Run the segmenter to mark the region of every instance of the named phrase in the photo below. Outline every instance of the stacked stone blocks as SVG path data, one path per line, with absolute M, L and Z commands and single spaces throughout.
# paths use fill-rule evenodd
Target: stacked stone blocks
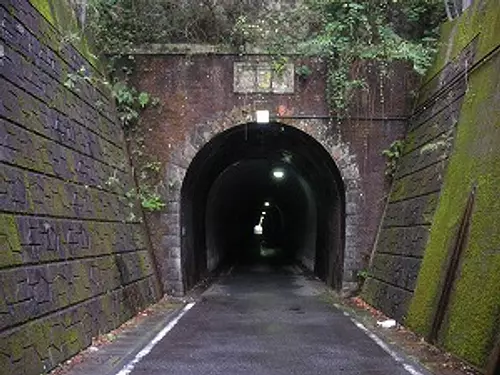
M 68 75 L 83 69 L 88 77 L 101 77 L 100 71 L 69 43 L 64 33 L 45 19 L 28 0 L 7 0 L 0 4 L 0 283 L 0 364 L 1 373 L 36 375 L 48 371 L 90 344 L 93 336 L 113 329 L 159 297 L 146 232 L 139 221 L 140 212 L 124 195 L 135 187 L 125 147 L 123 132 L 114 114 L 113 101 L 98 79 L 77 81 L 72 89 L 65 85 Z
M 430 228 L 438 203 L 448 159 L 452 149 L 455 130 L 466 89 L 466 73 L 474 58 L 475 43 L 471 43 L 453 62 L 449 64 L 421 90 L 419 102 L 410 120 L 409 132 L 405 140 L 404 152 L 397 169 L 379 233 L 368 279 L 364 288 L 364 298 L 371 304 L 402 323 L 406 316 L 413 294 L 428 238 Z

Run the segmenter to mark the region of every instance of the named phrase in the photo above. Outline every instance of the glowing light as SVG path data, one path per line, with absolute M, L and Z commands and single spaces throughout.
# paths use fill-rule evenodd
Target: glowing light
M 270 115 L 268 110 L 257 110 L 256 113 L 256 122 L 258 123 L 265 124 L 269 123 L 270 119 Z
M 265 216 L 266 214 L 265 210 L 264 212 L 263 210 L 262 215 Z
M 266 202 L 268 201 L 264 202 L 264 206 L 267 207 L 271 206 L 270 205 L 270 202 Z
M 284 171 L 280 169 L 276 169 L 275 171 L 274 169 L 272 173 L 274 178 L 280 180 L 278 179 L 283 179 L 285 177 L 285 173 Z

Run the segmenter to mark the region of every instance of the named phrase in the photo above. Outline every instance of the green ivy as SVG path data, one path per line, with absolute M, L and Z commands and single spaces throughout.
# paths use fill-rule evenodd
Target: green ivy
M 306 56 L 322 57 L 327 62 L 327 98 L 333 112 L 346 115 L 354 90 L 367 89 L 366 83 L 352 73 L 352 69 L 356 62 L 361 60 L 380 61 L 384 67 L 389 62 L 397 60 L 410 62 L 417 74 L 424 74 L 431 63 L 436 49 L 438 27 L 445 16 L 444 2 L 440 0 L 303 0 L 296 5 L 277 9 L 270 7 L 266 0 L 257 0 L 253 2 L 228 2 L 224 4 L 207 0 L 182 2 L 174 0 L 89 0 L 88 25 L 100 50 L 108 54 L 115 54 L 130 50 L 139 45 L 151 43 L 206 43 L 231 45 L 244 52 L 249 44 L 264 47 L 277 58 L 273 59 L 273 69 L 279 74 L 284 68 L 284 56 L 291 53 Z M 136 104 L 132 104 L 133 111 L 124 113 L 125 121 L 135 117 Z
M 302 79 L 307 79 L 312 73 L 312 71 L 310 67 L 306 65 L 301 65 L 295 69 L 295 73 Z
M 93 77 L 87 74 L 85 67 L 81 67 L 77 72 L 67 74 L 63 84 L 66 87 L 76 92 L 80 92 L 80 83 L 87 82 L 93 85 L 101 84 L 109 88 L 112 96 L 115 99 L 118 116 L 123 127 L 127 131 L 138 123 L 140 112 L 148 106 L 157 104 L 158 99 L 152 98 L 150 94 L 146 92 L 141 92 L 129 85 L 126 79 L 121 79 L 115 78 L 112 84 L 106 79 Z M 103 104 L 97 101 L 95 106 L 99 107 Z
M 387 159 L 386 164 L 386 169 L 385 174 L 392 178 L 396 171 L 399 161 L 403 154 L 404 146 L 404 141 L 397 140 L 390 144 L 388 149 L 383 150 L 382 153 Z
M 416 0 L 409 2 L 381 0 L 306 0 L 298 7 L 276 13 L 270 13 L 257 21 L 259 27 L 245 28 L 240 25 L 240 29 L 251 30 L 261 34 L 257 37 L 245 35 L 248 40 L 260 40 L 272 54 L 279 55 L 292 52 L 307 56 L 320 56 L 327 62 L 327 97 L 332 110 L 341 114 L 346 114 L 351 97 L 356 89 L 368 89 L 364 80 L 356 77 L 351 71 L 357 61 L 367 60 L 381 62 L 383 73 L 389 62 L 398 60 L 410 62 L 417 73 L 423 75 L 430 66 L 436 49 L 439 24 L 445 15 L 443 2 L 439 0 Z
M 126 197 L 132 201 L 137 199 L 140 203 L 142 208 L 146 210 L 151 212 L 158 211 L 162 210 L 166 205 L 161 196 L 156 190 L 156 188 L 149 185 L 144 185 L 139 185 L 139 188 L 131 190 L 126 193 Z

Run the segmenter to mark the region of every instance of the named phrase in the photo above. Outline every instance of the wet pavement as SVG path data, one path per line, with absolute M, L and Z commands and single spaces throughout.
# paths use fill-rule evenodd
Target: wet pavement
M 327 301 L 324 285 L 289 268 L 272 269 L 268 266 L 237 269 L 210 287 L 201 297 L 194 307 L 185 314 L 174 328 L 140 361 L 134 365 L 131 375 L 167 374 L 171 375 L 240 374 L 287 374 L 406 375 L 410 373 L 403 367 L 404 363 L 398 362 L 339 310 Z M 427 373 L 412 370 L 414 375 Z

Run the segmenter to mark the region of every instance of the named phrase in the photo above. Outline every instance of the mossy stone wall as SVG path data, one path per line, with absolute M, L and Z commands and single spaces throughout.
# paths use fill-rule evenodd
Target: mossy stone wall
M 427 83 L 432 89 L 428 99 L 418 105 L 410 118 L 409 131 L 405 139 L 404 150 L 395 175 L 378 236 L 368 278 L 364 286 L 363 296 L 370 303 L 401 322 L 405 320 L 413 295 L 429 235 L 430 229 L 439 200 L 444 175 L 453 143 L 457 121 L 466 90 L 465 80 L 461 78 L 466 70 L 472 63 L 476 44 L 471 43 L 437 75 Z
M 396 229 L 389 229 L 389 240 L 382 229 L 375 256 L 373 280 L 389 279 L 400 272 L 397 268 L 384 265 L 382 277 L 376 269 L 381 253 L 397 251 L 421 260 L 417 277 L 413 282 L 414 289 L 406 302 L 404 313 L 398 317 L 409 327 L 425 337 L 430 336 L 453 249 L 456 245 L 459 226 L 463 218 L 467 201 L 472 189 L 476 186 L 475 200 L 457 272 L 453 276 L 451 293 L 437 337 L 437 343 L 480 369 L 484 369 L 500 332 L 500 226 L 497 221 L 500 216 L 500 76 L 500 3 L 496 0 L 477 1 L 457 19 L 443 24 L 440 52 L 421 90 L 418 108 L 431 107 L 435 124 L 428 127 L 413 127 L 407 138 L 407 151 L 398 172 L 417 170 L 419 163 L 406 164 L 405 160 L 421 139 L 436 139 L 416 153 L 415 160 L 420 160 L 424 154 L 434 154 L 434 160 L 448 160 L 438 175 L 441 183 L 437 184 L 435 208 L 425 217 L 426 237 L 415 253 L 415 244 L 404 234 L 398 234 Z M 400 198 L 423 186 L 429 186 L 426 179 L 422 177 L 404 182 L 397 179 L 393 187 L 393 194 Z M 367 299 L 375 305 L 384 307 L 376 283 L 369 280 L 364 292 Z M 407 230 L 406 222 L 391 218 L 390 202 L 384 222 L 388 221 Z M 443 122 L 453 123 L 442 139 L 437 138 Z M 447 92 L 454 92 L 463 98 L 450 100 L 442 96 Z M 451 80 L 453 68 L 457 64 L 461 67 L 455 79 Z M 419 109 L 411 121 L 418 124 Z M 384 308 L 385 312 L 392 314 L 391 308 Z
M 82 79 L 72 90 L 64 85 L 67 75 L 84 67 L 88 76 L 100 77 L 102 71 L 84 39 L 68 38 L 78 27 L 71 8 L 64 1 L 5 0 L 0 3 L 0 284 L 0 373 L 38 375 L 48 371 L 90 344 L 93 336 L 111 330 L 156 300 L 159 295 L 147 238 L 143 226 L 135 218 L 140 217 L 139 210 L 126 199 L 125 193 L 134 187 L 122 130 L 114 114 L 113 100 L 105 88 Z

